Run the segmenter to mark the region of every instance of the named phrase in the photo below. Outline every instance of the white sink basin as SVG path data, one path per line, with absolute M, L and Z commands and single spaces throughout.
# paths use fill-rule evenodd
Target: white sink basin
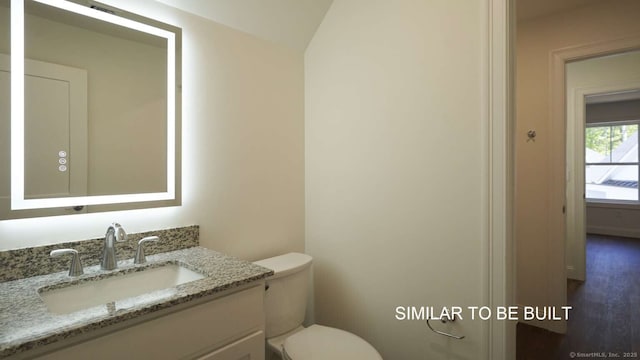
M 176 292 L 175 286 L 204 278 L 205 276 L 179 265 L 173 264 L 167 264 L 159 267 L 150 268 L 140 271 L 117 275 L 93 281 L 89 281 L 61 288 L 40 291 L 40 295 L 50 312 L 60 314 L 66 314 L 101 305 L 105 305 L 109 312 L 143 303 L 156 301 L 172 295 Z

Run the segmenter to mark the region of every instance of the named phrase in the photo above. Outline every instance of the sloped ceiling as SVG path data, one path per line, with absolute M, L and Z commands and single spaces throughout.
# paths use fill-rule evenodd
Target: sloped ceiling
M 299 50 L 304 51 L 322 20 L 333 0 L 156 0 L 184 11 L 189 12 L 267 40 Z
M 334 0 L 155 0 L 157 1 L 251 34 L 258 37 L 299 50 L 304 51 Z M 517 20 L 521 21 L 589 5 L 603 0 L 516 0 Z

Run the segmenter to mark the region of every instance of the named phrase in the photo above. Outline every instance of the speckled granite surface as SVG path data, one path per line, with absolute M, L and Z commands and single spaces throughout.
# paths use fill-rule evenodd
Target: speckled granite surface
M 88 240 L 77 241 L 37 247 L 12 250 L 0 252 L 0 282 L 7 281 L 68 270 L 71 257 L 50 258 L 49 254 L 53 249 L 72 248 L 78 250 L 84 267 L 98 264 L 104 244 L 104 238 Z M 148 236 L 160 236 L 160 241 L 145 244 L 145 254 L 149 255 L 197 246 L 199 245 L 199 225 L 129 234 L 127 241 L 116 243 L 117 258 L 121 260 L 133 258 L 138 240 Z
M 186 249 L 147 256 L 148 263 L 141 265 L 134 265 L 131 259 L 121 262 L 118 269 L 111 271 L 100 270 L 98 265 L 85 268 L 85 274 L 77 278 L 69 278 L 66 271 L 0 283 L 0 358 L 6 357 L 121 322 L 179 304 L 234 288 L 268 277 L 274 271 L 201 247 L 194 247 Z M 206 275 L 205 278 L 121 301 L 116 301 L 63 315 L 50 313 L 38 293 L 39 289 L 61 288 L 72 283 L 90 281 L 97 277 L 115 276 L 124 272 L 142 271 L 147 267 L 158 267 L 168 262 L 182 264 L 186 267 Z

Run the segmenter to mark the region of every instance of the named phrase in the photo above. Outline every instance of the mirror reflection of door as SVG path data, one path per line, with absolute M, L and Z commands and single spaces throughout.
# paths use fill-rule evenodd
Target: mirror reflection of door
M 72 167 L 68 160 L 70 136 L 69 131 L 69 98 L 68 83 L 62 80 L 26 75 L 25 80 L 25 132 L 25 198 L 34 198 L 68 196 L 70 187 L 69 176 Z
M 26 60 L 25 91 L 25 198 L 39 198 L 73 196 L 84 196 L 87 192 L 87 180 L 86 147 L 87 139 L 86 92 L 86 71 L 47 63 Z M 10 87 L 9 57 L 3 54 L 0 58 L 0 105 L 2 109 L 10 109 Z M 0 160 L 3 166 L 9 166 L 10 162 L 9 140 L 10 132 L 10 111 L 1 111 L 2 134 L 3 154 Z M 3 176 L 0 181 L 2 213 L 8 213 L 10 208 L 10 176 Z M 79 210 L 71 208 L 45 210 L 48 215 L 55 215 L 86 212 L 86 208 Z M 6 218 L 14 217 L 8 214 Z

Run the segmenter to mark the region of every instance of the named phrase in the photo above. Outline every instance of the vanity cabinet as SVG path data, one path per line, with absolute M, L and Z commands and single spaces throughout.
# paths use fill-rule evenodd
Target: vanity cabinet
M 259 331 L 239 340 L 220 349 L 218 349 L 208 354 L 198 358 L 198 360 L 245 360 L 264 359 L 265 346 L 264 331 Z
M 264 282 L 260 281 L 249 288 L 205 301 L 170 313 L 115 330 L 107 334 L 65 347 L 40 356 L 35 359 L 47 360 L 90 359 L 98 360 L 125 359 L 154 359 L 243 360 L 264 360 L 265 350 Z

